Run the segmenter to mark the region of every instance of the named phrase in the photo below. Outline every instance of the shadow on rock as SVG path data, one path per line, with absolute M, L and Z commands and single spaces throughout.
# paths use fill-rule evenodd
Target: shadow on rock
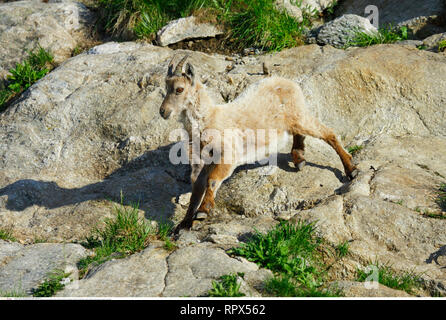
M 438 261 L 438 259 L 442 256 L 446 257 L 446 245 L 444 245 L 438 250 L 431 254 L 430 255 L 426 262 L 427 263 L 431 264 L 434 261 L 437 265 L 441 265 L 440 264 Z M 443 266 L 442 269 L 446 269 L 446 266 Z
M 295 165 L 290 165 L 292 158 L 290 153 L 279 153 L 277 156 L 277 167 L 285 171 L 295 173 L 299 171 L 293 166 Z M 341 170 L 327 166 L 321 165 L 307 161 L 306 162 L 306 166 L 313 167 L 325 170 L 331 171 L 342 184 L 349 181 L 347 177 L 343 174 Z M 266 164 L 261 164 L 257 161 L 255 164 L 251 164 L 245 165 L 239 167 L 235 170 L 233 175 L 240 171 L 258 168 L 268 165 Z
M 171 199 L 190 191 L 189 175 L 190 169 L 188 165 L 172 165 L 169 160 L 169 145 L 146 153 L 125 164 L 101 181 L 78 188 L 64 188 L 59 186 L 57 182 L 28 179 L 19 180 L 5 187 L 0 189 L 0 197 L 7 195 L 5 207 L 11 211 L 22 211 L 27 208 L 35 205 L 49 209 L 55 209 L 65 206 L 74 205 L 93 200 L 109 200 L 117 203 L 121 203 L 121 191 L 126 205 L 138 203 L 140 209 L 144 210 L 146 217 L 157 220 L 166 220 L 174 213 L 175 206 Z

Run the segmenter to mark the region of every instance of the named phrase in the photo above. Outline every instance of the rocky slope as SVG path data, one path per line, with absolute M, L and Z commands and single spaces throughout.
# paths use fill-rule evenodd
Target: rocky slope
M 426 216 L 425 212 L 440 213 L 442 209 L 437 202 L 439 186 L 446 183 L 446 107 L 446 54 L 421 51 L 411 46 L 387 45 L 341 50 L 328 46 L 308 45 L 268 55 L 238 58 L 158 47 L 149 44 L 130 42 L 121 43 L 109 42 L 69 59 L 31 87 L 0 116 L 0 229 L 11 229 L 20 243 L 0 242 L 0 292 L 17 288 L 14 269 L 33 274 L 23 282 L 28 293 L 53 268 L 76 268 L 72 260 L 55 254 L 60 246 L 66 248 L 75 261 L 89 253 L 78 245 L 64 243 L 86 239 L 94 225 L 112 216 L 112 204 L 118 203 L 121 191 L 127 201 L 139 201 L 142 215 L 155 221 L 181 220 L 187 208 L 190 189 L 188 166 L 171 164 L 169 160 L 169 132 L 182 126 L 173 119 L 164 121 L 158 111 L 165 92 L 164 81 L 168 63 L 175 54 L 190 54 L 190 60 L 216 102 L 232 100 L 248 85 L 263 78 L 262 63 L 266 62 L 272 73 L 300 83 L 312 113 L 334 130 L 345 146 L 363 146 L 354 158 L 361 171 L 352 183 L 344 176 L 341 163 L 335 152 L 323 142 L 312 138 L 306 138 L 307 167 L 297 173 L 291 163 L 290 146 L 281 151 L 277 167 L 254 165 L 241 167 L 222 186 L 216 199 L 216 208 L 210 220 L 196 226 L 194 230 L 181 232 L 176 251 L 168 252 L 156 241 L 143 251 L 122 260 L 112 260 L 89 272 L 86 278 L 69 284 L 60 296 L 193 296 L 205 294 L 211 287 L 211 281 L 228 272 L 245 272 L 242 289 L 249 295 L 258 296 L 263 282 L 271 273 L 245 260 L 228 256 L 224 250 L 240 244 L 253 230 L 266 231 L 280 221 L 315 221 L 319 235 L 334 245 L 350 241 L 350 256 L 334 269 L 334 277 L 339 280 L 352 280 L 356 267 L 375 261 L 391 264 L 395 270 L 414 271 L 422 275 L 428 294 L 446 294 L 446 220 Z M 405 295 L 382 288 L 366 293 L 354 284 L 346 282 L 341 285 L 352 295 Z M 61 244 L 30 244 L 37 240 Z M 46 261 L 37 267 L 28 261 Z
M 49 3 L 45 3 L 40 0 L 27 0 L 7 3 L 0 3 L 0 43 L 4 44 L 0 48 L 0 80 L 4 79 L 8 73 L 9 69 L 14 67 L 16 63 L 23 61 L 26 56 L 26 50 L 34 50 L 39 44 L 44 48 L 51 51 L 57 64 L 70 57 L 74 49 L 78 46 L 83 46 L 87 40 L 87 36 L 92 29 L 95 18 L 92 12 L 81 3 L 68 1 L 49 1 Z

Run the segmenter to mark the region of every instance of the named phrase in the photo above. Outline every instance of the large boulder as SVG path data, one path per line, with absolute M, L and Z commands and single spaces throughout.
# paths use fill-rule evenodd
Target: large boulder
M 5 3 L 0 3 L 0 80 L 5 78 L 8 73 L 9 69 L 14 67 L 16 63 L 22 62 L 27 56 L 27 50 L 35 50 L 39 45 L 53 54 L 56 63 L 60 63 L 70 56 L 77 45 L 83 45 L 88 34 L 95 20 L 94 14 L 84 5 L 78 2 L 64 1 L 48 1 L 44 2 L 40 0 L 27 0 Z

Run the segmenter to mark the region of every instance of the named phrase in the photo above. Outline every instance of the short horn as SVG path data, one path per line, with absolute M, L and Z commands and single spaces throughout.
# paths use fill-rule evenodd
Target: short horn
M 189 56 L 190 55 L 187 55 L 183 57 L 177 65 L 174 72 L 174 75 L 179 76 L 181 76 L 183 71 L 183 66 L 185 62 Z
M 168 76 L 170 77 L 174 75 L 174 71 L 173 73 L 174 67 L 174 61 L 176 58 L 176 56 L 174 56 L 170 61 L 168 67 Z

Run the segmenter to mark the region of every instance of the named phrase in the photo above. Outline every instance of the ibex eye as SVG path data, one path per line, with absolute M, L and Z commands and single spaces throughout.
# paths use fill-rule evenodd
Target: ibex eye
M 184 90 L 185 89 L 180 87 L 176 89 L 176 93 L 179 94 L 183 92 Z

